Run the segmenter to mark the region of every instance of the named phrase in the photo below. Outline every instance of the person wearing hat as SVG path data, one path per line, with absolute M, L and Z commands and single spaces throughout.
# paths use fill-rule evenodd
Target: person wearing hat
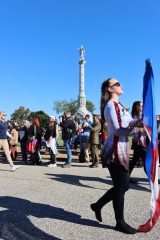
M 93 114 L 93 124 L 90 126 L 89 124 L 88 127 L 90 130 L 90 138 L 89 136 L 90 146 L 91 154 L 92 164 L 88 167 L 93 168 L 98 167 L 99 163 L 99 134 L 101 130 L 101 124 L 99 120 L 100 115 L 98 114 Z
M 56 117 L 52 115 L 50 116 L 49 117 L 49 124 L 44 137 L 45 138 L 47 147 L 49 147 L 50 158 L 50 162 L 48 166 L 48 167 L 52 168 L 57 166 L 56 159 L 57 150 L 56 143 L 56 139 L 58 136 L 58 124 L 56 122 Z

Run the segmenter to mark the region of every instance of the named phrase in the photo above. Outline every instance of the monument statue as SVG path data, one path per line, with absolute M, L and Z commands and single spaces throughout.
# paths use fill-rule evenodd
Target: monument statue
M 80 49 L 79 48 L 80 54 L 80 59 L 83 59 L 84 61 L 84 56 L 85 50 L 82 45 Z

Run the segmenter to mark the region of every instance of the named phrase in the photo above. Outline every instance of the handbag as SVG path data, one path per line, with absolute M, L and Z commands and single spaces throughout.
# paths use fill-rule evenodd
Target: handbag
M 35 140 L 31 140 L 27 142 L 26 147 L 26 151 L 32 153 L 35 151 L 35 147 L 37 142 L 37 139 L 33 139 Z

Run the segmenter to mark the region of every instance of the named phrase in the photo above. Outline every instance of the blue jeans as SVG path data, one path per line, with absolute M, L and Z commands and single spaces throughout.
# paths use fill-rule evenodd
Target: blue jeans
M 64 144 L 66 149 L 67 157 L 66 164 L 71 165 L 72 159 L 71 147 L 71 143 L 72 143 L 71 139 L 69 140 L 64 140 Z
M 80 135 L 76 135 L 78 136 L 74 139 L 73 144 L 74 149 L 77 149 L 77 147 L 80 143 Z
M 28 143 L 24 142 L 22 142 L 20 143 L 21 147 L 22 159 L 22 161 L 26 162 L 27 161 L 27 157 L 26 144 Z
M 79 135 L 80 143 L 80 150 L 84 149 L 84 144 L 87 140 L 88 138 L 89 140 L 90 132 L 84 132 Z

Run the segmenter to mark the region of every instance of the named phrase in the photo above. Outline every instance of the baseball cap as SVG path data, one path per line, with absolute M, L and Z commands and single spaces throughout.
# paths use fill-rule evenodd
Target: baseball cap
M 54 120 L 56 120 L 56 117 L 54 115 L 52 115 L 50 116 L 48 117 Z

